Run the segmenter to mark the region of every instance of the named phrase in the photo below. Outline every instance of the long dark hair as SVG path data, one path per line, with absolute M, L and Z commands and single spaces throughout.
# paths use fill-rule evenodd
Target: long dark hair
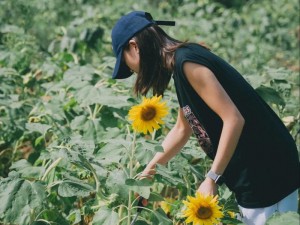
M 134 92 L 138 95 L 146 95 L 151 88 L 154 95 L 162 95 L 167 87 L 171 78 L 173 71 L 174 53 L 176 49 L 185 43 L 173 38 L 166 34 L 160 27 L 156 25 L 152 25 L 144 29 L 135 36 L 134 38 L 139 48 L 140 62 L 140 70 L 137 77 L 134 87 Z

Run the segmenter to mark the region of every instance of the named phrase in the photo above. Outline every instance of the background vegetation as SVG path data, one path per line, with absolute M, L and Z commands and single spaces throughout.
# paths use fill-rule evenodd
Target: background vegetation
M 299 2 L 295 0 L 250 1 L 194 0 L 161 1 L 155 0 L 128 1 L 115 0 L 1 0 L 0 5 L 0 188 L 0 223 L 5 224 L 112 224 L 128 224 L 136 210 L 132 190 L 150 199 L 150 205 L 142 213 L 137 224 L 183 224 L 180 216 L 181 200 L 189 194 L 193 194 L 211 163 L 192 139 L 182 152 L 165 167 L 159 167 L 154 183 L 134 180 L 134 176 L 141 171 L 156 151 L 161 151 L 160 143 L 166 133 L 175 123 L 177 104 L 174 88 L 171 84 L 165 97 L 171 110 L 166 125 L 152 136 L 138 134 L 135 140 L 127 118 L 128 109 L 139 101 L 132 94 L 133 78 L 118 81 L 110 79 L 115 60 L 111 48 L 110 31 L 117 19 L 122 15 L 132 10 L 145 10 L 151 12 L 154 18 L 176 20 L 176 27 L 164 28 L 170 35 L 178 39 L 204 43 L 238 69 L 283 120 L 299 145 L 299 42 L 300 38 L 299 17 Z M 236 212 L 236 205 L 230 192 L 224 186 L 220 190 L 222 204 Z M 169 211 L 163 211 L 160 206 L 166 196 L 175 200 Z

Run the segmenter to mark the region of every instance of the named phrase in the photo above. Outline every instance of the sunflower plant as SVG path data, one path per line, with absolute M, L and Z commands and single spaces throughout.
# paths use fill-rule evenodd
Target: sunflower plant
M 144 181 L 134 181 L 138 175 L 133 175 L 137 172 L 135 166 L 140 164 L 137 159 L 137 153 L 139 141 L 137 139 L 137 133 L 149 134 L 148 133 L 152 134 L 152 141 L 155 137 L 155 131 L 161 127 L 160 125 L 164 123 L 163 119 L 168 113 L 168 107 L 166 106 L 166 102 L 161 101 L 162 96 L 154 96 L 150 98 L 143 97 L 142 101 L 139 105 L 132 106 L 128 113 L 129 119 L 132 122 L 133 134 L 131 135 L 132 139 L 131 149 L 129 155 L 129 161 L 128 165 L 129 171 L 129 181 L 139 183 Z M 120 220 L 127 219 L 127 225 L 131 224 L 131 220 L 133 216 L 131 210 L 137 208 L 132 206 L 137 199 L 133 200 L 133 192 L 130 188 L 127 209 L 127 216 Z M 145 197 L 145 193 L 141 193 L 137 192 L 143 197 L 148 198 L 150 193 Z M 130 134 L 130 129 L 128 129 L 128 133 Z M 160 214 L 155 215 L 160 217 Z M 152 209 L 147 209 L 150 210 L 152 213 Z

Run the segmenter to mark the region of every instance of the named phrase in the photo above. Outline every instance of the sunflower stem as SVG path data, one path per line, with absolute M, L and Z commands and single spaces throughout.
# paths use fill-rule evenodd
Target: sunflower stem
M 183 176 L 184 179 L 186 183 L 187 189 L 187 195 L 191 195 L 191 184 L 189 180 L 186 176 Z
M 95 119 L 96 119 L 96 117 L 100 110 L 101 110 L 103 106 L 104 105 L 96 104 L 94 109 L 92 118 Z
M 90 106 L 87 106 L 87 107 L 89 114 L 90 118 L 93 119 L 93 114 L 92 110 Z
M 131 149 L 131 153 L 129 159 L 129 178 L 133 178 L 133 171 L 134 157 L 136 141 L 136 132 L 133 132 L 133 137 Z M 132 195 L 133 193 L 130 189 L 129 193 L 128 202 L 128 206 L 127 210 L 128 210 L 127 224 L 130 225 L 131 223 L 131 218 L 132 202 Z
M 119 218 L 122 218 L 123 210 L 124 208 L 122 204 L 119 208 L 118 212 Z
M 155 140 L 156 130 L 155 128 L 152 134 L 152 140 Z

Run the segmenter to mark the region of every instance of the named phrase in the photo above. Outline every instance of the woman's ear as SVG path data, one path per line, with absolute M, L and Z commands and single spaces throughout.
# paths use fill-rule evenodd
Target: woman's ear
M 139 49 L 137 44 L 135 40 L 134 39 L 130 39 L 129 42 L 129 47 L 133 47 L 131 48 L 135 49 L 136 52 L 139 53 Z

